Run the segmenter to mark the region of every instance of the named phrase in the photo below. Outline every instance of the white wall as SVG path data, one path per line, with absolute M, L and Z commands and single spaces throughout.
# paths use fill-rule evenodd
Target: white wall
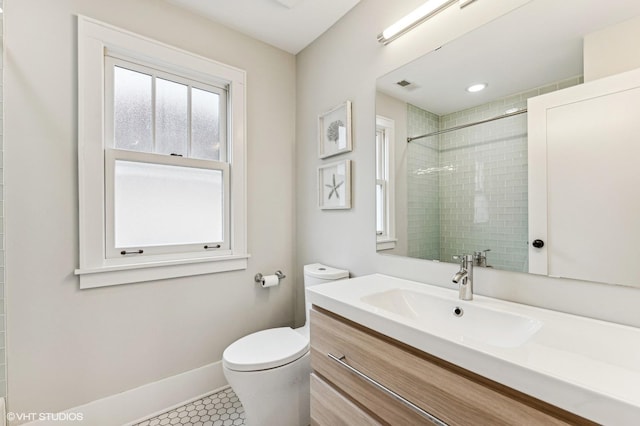
M 640 67 L 640 45 L 637 41 L 640 37 L 640 17 L 636 17 L 588 35 L 584 38 L 584 75 L 585 81 L 590 81 L 618 73 L 635 68 Z
M 420 0 L 389 1 L 383 0 L 363 0 L 354 9 L 297 57 L 297 177 L 298 185 L 297 208 L 297 272 L 306 261 L 321 261 L 333 266 L 348 268 L 357 276 L 377 272 L 453 288 L 451 281 L 456 265 L 376 254 L 375 247 L 374 141 L 375 137 L 375 82 L 376 78 L 515 7 L 524 4 L 527 0 L 478 1 L 461 10 L 453 6 L 386 47 L 377 44 L 375 35 L 424 1 Z M 640 326 L 637 308 L 640 304 L 640 289 L 558 279 L 480 268 L 476 271 L 475 286 L 478 293 L 538 306 Z M 350 211 L 330 212 L 320 211 L 316 206 L 316 187 L 315 168 L 323 162 L 317 158 L 315 142 L 317 114 L 346 99 L 353 100 L 354 151 L 343 157 L 353 159 L 353 207 Z M 296 312 L 299 323 L 303 312 L 299 308 Z
M 295 57 L 158 0 L 6 0 L 4 9 L 6 37 L 5 89 L 6 221 L 8 308 L 9 410 L 16 412 L 56 412 L 220 360 L 225 346 L 242 335 L 265 327 L 291 325 L 293 316 L 294 260 L 294 217 Z M 247 74 L 248 160 L 248 216 L 249 270 L 80 291 L 74 269 L 78 267 L 78 243 L 76 14 L 82 14 L 246 70 Z M 271 273 L 280 268 L 288 275 L 282 286 L 268 290 L 258 288 L 252 279 L 256 272 Z
M 4 232 L 3 223 L 4 209 L 0 209 L 0 313 L 0 383 L 0 397 L 6 396 L 6 347 L 5 342 L 6 328 L 5 285 L 4 262 Z M 0 176 L 4 175 L 2 169 L 4 167 L 3 152 L 3 143 L 2 118 L 0 118 Z M 0 14 L 0 73 L 2 73 L 3 64 L 2 61 L 3 39 L 3 16 Z M 2 105 L 3 107 L 2 96 L 3 90 L 2 83 L 0 83 L 0 117 L 2 117 Z M 4 201 L 3 188 L 4 190 L 4 184 L 0 177 L 0 201 Z M 0 8 L 3 2 L 0 0 Z

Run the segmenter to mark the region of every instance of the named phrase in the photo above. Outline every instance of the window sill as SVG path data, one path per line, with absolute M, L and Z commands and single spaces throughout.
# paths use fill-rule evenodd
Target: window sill
M 397 239 L 380 239 L 378 240 L 377 241 L 377 250 L 386 250 L 393 249 L 396 247 Z
M 74 273 L 80 277 L 80 289 L 84 289 L 165 279 L 247 269 L 249 254 L 214 257 L 149 262 L 135 264 L 76 269 Z

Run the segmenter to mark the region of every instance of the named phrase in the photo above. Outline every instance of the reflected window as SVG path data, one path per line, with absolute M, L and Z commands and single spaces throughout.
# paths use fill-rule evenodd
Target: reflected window
M 394 121 L 386 117 L 376 116 L 376 123 L 376 232 L 377 250 L 394 249 L 396 244 L 394 210 L 394 184 L 393 180 L 394 172 Z

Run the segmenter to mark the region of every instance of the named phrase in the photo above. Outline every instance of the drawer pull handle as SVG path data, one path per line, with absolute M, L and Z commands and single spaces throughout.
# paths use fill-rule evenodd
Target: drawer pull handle
M 432 423 L 439 426 L 448 426 L 447 424 L 400 395 L 392 390 L 383 385 L 351 366 L 345 362 L 346 356 L 343 355 L 338 357 L 330 353 L 327 353 L 329 358 L 337 362 L 342 366 L 359 377 L 386 393 L 426 419 Z

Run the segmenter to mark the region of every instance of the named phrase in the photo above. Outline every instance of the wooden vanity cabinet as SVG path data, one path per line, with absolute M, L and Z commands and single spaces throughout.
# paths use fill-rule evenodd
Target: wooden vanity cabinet
M 351 426 L 367 426 L 382 425 L 387 424 L 375 418 L 368 412 L 321 378 L 314 372 L 311 376 L 311 411 L 312 425 Z
M 324 426 L 353 425 L 407 425 L 434 424 L 425 416 L 425 412 L 447 425 L 538 425 L 595 424 L 587 420 L 444 361 L 331 313 L 314 306 L 311 315 L 311 363 L 313 371 L 311 382 L 311 411 L 312 425 Z

